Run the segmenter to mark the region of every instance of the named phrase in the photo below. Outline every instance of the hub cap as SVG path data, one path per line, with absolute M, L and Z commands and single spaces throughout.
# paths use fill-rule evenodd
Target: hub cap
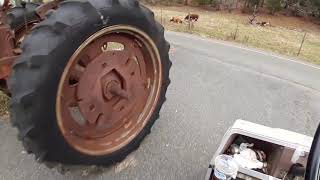
M 147 123 L 157 104 L 160 92 L 162 77 L 161 61 L 157 48 L 151 39 L 143 32 L 135 28 L 128 26 L 113 26 L 101 30 L 84 42 L 73 55 L 69 61 L 60 80 L 57 99 L 57 118 L 59 127 L 64 137 L 70 145 L 80 152 L 91 155 L 105 155 L 120 149 L 126 145 L 137 136 Z

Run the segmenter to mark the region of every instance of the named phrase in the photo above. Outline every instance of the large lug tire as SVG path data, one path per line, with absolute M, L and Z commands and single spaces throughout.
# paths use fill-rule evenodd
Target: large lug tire
M 48 16 L 48 18 L 35 26 L 32 31 L 23 42 L 21 47 L 23 52 L 13 66 L 13 72 L 9 81 L 9 87 L 12 93 L 11 108 L 12 125 L 18 128 L 18 137 L 22 142 L 27 152 L 35 154 L 37 160 L 48 162 L 57 162 L 65 164 L 85 164 L 106 165 L 120 161 L 125 158 L 128 154 L 137 148 L 144 137 L 150 133 L 151 127 L 159 116 L 160 109 L 165 100 L 165 95 L 170 82 L 169 77 L 169 70 L 171 66 L 168 53 L 169 49 L 169 44 L 164 38 L 164 29 L 160 24 L 155 21 L 153 12 L 141 5 L 135 0 L 90 0 L 88 1 L 68 1 L 61 3 L 59 8 Z M 82 144 L 73 143 L 63 132 L 61 117 L 57 117 L 59 105 L 60 91 L 63 84 L 61 82 L 68 68 L 72 58 L 81 46 L 101 32 L 109 29 L 117 29 L 118 25 L 138 30 L 143 34 L 147 36 L 146 38 L 152 41 L 160 60 L 159 66 L 161 71 L 156 73 L 161 75 L 159 84 L 160 84 L 154 108 L 149 112 L 150 114 L 139 132 L 132 136 L 127 143 L 124 143 L 113 151 L 102 151 L 95 154 L 95 151 L 86 151 L 76 147 Z
M 8 23 L 13 30 L 17 31 L 24 27 L 25 25 L 25 19 L 27 23 L 28 22 L 34 22 L 39 21 L 39 17 L 37 15 L 35 11 L 36 9 L 39 5 L 35 3 L 26 3 L 25 9 L 24 7 L 18 6 L 11 9 L 10 10 L 7 14 L 7 19 Z

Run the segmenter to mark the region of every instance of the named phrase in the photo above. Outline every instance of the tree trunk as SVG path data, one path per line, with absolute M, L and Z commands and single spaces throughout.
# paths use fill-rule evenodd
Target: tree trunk
M 261 0 L 260 8 L 261 7 L 265 6 L 264 5 L 265 0 Z
M 247 8 L 248 6 L 248 0 L 245 0 L 244 6 Z

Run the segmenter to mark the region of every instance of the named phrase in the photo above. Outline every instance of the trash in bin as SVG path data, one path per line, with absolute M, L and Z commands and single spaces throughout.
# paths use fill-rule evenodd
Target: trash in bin
M 239 168 L 237 164 L 234 160 L 232 156 L 226 155 L 218 155 L 215 160 L 215 164 L 214 173 L 215 179 L 220 180 L 229 180 L 232 178 L 234 178 L 235 180 Z

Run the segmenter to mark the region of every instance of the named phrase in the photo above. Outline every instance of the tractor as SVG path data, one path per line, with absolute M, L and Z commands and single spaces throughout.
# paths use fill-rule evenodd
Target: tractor
M 54 0 L 50 2 L 40 4 L 23 2 L 13 8 L 8 0 L 0 0 L 0 87 L 10 98 L 11 125 L 18 129 L 18 138 L 22 143 L 26 152 L 34 154 L 37 161 L 47 163 L 102 165 L 107 165 L 121 161 L 131 152 L 137 148 L 145 136 L 150 133 L 151 127 L 159 116 L 160 109 L 166 99 L 165 95 L 170 82 L 169 75 L 171 64 L 168 54 L 170 47 L 164 36 L 164 28 L 155 20 L 154 13 L 136 0 Z

